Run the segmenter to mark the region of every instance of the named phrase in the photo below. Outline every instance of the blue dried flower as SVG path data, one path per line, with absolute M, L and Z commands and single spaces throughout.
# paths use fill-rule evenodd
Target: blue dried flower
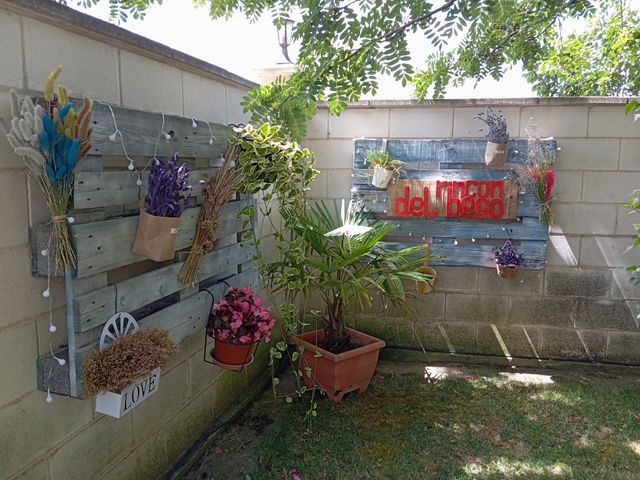
M 507 240 L 504 244 L 499 250 L 495 252 L 495 259 L 497 264 L 502 265 L 521 265 L 523 260 L 521 254 L 517 254 L 511 240 Z
M 192 187 L 188 182 L 190 170 L 186 163 L 179 163 L 179 158 L 177 153 L 173 158 L 167 161 L 160 161 L 152 166 L 149 176 L 148 185 L 148 191 L 145 201 L 145 210 L 151 215 L 165 217 L 180 217 L 183 211 L 190 203 L 190 192 Z

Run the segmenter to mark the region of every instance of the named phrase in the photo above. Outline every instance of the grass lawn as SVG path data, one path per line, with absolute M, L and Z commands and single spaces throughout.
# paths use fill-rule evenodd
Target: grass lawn
M 241 472 L 230 476 L 211 473 L 209 478 L 268 479 L 292 479 L 292 469 L 304 480 L 399 479 L 546 479 L 569 478 L 580 479 L 640 479 L 640 384 L 637 380 L 620 382 L 605 378 L 558 378 L 544 375 L 547 384 L 525 384 L 511 380 L 495 371 L 443 379 L 431 384 L 421 374 L 377 374 L 366 394 L 346 396 L 342 404 L 333 406 L 324 398 L 319 402 L 318 417 L 311 426 L 303 420 L 305 406 L 280 403 L 276 407 L 266 396 L 240 420 L 245 427 L 253 422 L 260 425 L 260 432 L 253 441 L 232 448 L 235 433 L 219 440 L 224 453 L 211 460 L 210 465 L 227 462 L 242 465 Z

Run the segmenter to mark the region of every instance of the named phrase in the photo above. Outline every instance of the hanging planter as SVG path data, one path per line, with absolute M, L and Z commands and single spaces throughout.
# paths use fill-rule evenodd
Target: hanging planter
M 179 164 L 177 153 L 172 159 L 166 162 L 158 161 L 152 166 L 148 183 L 148 192 L 141 209 L 136 236 L 132 249 L 132 253 L 149 258 L 154 261 L 173 260 L 176 243 L 176 237 L 179 231 L 180 217 L 184 209 L 188 206 L 190 199 L 187 192 L 191 191 L 191 185 L 188 184 L 189 169 L 185 163 Z
M 485 165 L 490 168 L 502 168 L 505 166 L 508 153 L 508 148 L 509 136 L 505 117 L 492 111 L 491 107 L 487 107 L 484 113 L 480 113 L 474 117 L 479 119 L 487 125 L 489 131 L 484 135 L 488 140 L 485 151 Z
M 234 371 L 239 371 L 254 360 L 253 354 L 258 343 L 263 339 L 268 343 L 270 339 L 270 334 L 275 322 L 268 307 L 262 307 L 262 298 L 254 295 L 251 287 L 244 288 L 230 288 L 222 299 L 212 307 L 206 330 L 205 345 L 205 361 L 207 361 L 208 339 L 215 339 L 214 348 L 208 351 L 213 363 L 223 368 Z
M 390 181 L 394 178 L 398 178 L 400 174 L 403 162 L 396 160 L 392 160 L 387 152 L 383 150 L 378 151 L 369 151 L 366 155 L 366 161 L 369 162 L 370 166 L 373 170 L 372 181 L 372 185 L 377 188 L 387 188 Z
M 499 250 L 495 252 L 495 257 L 497 273 L 500 277 L 511 277 L 515 275 L 522 262 L 522 255 L 517 253 L 511 241 L 512 240 L 507 240 Z
M 133 317 L 129 313 L 120 312 L 113 315 L 104 326 L 100 341 L 100 349 L 90 353 L 83 371 L 83 379 L 86 393 L 90 395 L 96 394 L 96 411 L 120 419 L 158 391 L 160 379 L 160 369 L 179 348 L 170 338 L 167 332 L 154 328 L 142 331 Z

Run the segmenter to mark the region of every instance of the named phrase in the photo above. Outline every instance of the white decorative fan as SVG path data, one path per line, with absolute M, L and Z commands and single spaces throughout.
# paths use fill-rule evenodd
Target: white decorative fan
M 118 312 L 111 316 L 103 328 L 100 339 L 100 348 L 101 350 L 113 343 L 119 338 L 129 334 L 131 334 L 139 330 L 139 326 L 134 318 L 129 313 L 123 312 Z

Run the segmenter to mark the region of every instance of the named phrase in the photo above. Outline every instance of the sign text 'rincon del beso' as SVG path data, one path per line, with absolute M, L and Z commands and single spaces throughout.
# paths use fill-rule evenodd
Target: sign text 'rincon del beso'
M 490 219 L 496 220 L 516 218 L 516 210 L 518 186 L 516 182 L 505 180 L 411 180 L 404 179 L 388 186 L 387 192 L 388 210 L 392 216 L 401 217 L 452 217 Z

